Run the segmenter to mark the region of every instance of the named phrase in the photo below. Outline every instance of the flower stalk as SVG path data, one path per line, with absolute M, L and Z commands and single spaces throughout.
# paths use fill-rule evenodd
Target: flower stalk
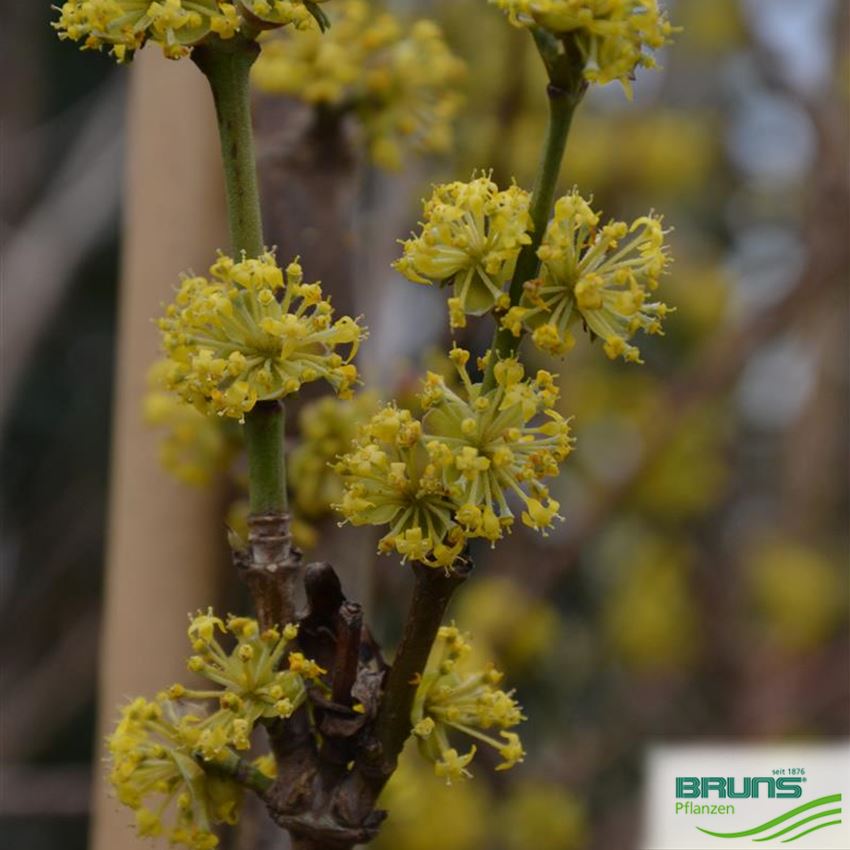
M 249 258 L 259 256 L 264 248 L 250 103 L 250 70 L 259 54 L 257 43 L 237 36 L 229 42 L 219 41 L 211 45 L 197 47 L 192 55 L 193 60 L 207 78 L 213 95 L 220 139 L 228 218 L 233 253 L 235 257 L 244 252 Z
M 549 112 L 546 136 L 532 192 L 530 211 L 532 225 L 530 242 L 524 245 L 519 255 L 509 289 L 510 306 L 516 306 L 521 299 L 524 283 L 536 276 L 540 262 L 537 255 L 551 212 L 567 141 L 574 113 L 588 86 L 581 74 L 583 61 L 568 40 L 560 48 L 553 38 L 541 30 L 534 30 L 532 34 L 548 74 L 547 96 Z M 494 367 L 498 360 L 513 356 L 516 352 L 522 337 L 516 336 L 504 328 L 497 328 L 493 338 L 492 349 L 495 355 L 490 357 L 484 379 L 484 391 L 492 389 L 495 384 Z
M 287 511 L 284 453 L 284 427 L 285 411 L 281 401 L 258 402 L 245 417 L 244 429 L 250 487 L 249 500 L 251 515 L 282 513 Z

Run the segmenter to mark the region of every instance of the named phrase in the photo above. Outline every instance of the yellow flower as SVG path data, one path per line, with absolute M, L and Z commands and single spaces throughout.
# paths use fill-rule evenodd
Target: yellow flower
M 195 653 L 188 661 L 188 668 L 216 684 L 214 689 L 203 690 L 174 686 L 163 696 L 176 701 L 214 701 L 219 709 L 204 718 L 192 716 L 185 723 L 184 734 L 205 759 L 215 760 L 227 746 L 242 750 L 249 749 L 251 732 L 258 720 L 290 716 L 306 699 L 305 679 L 317 680 L 325 671 L 298 651 L 288 655 L 288 669 L 280 669 L 288 643 L 297 635 L 297 627 L 288 624 L 282 631 L 271 629 L 261 633 L 257 621 L 252 618 L 229 616 L 226 623 L 214 615 L 211 609 L 206 613 L 199 612 L 191 619 L 188 635 Z M 237 641 L 229 654 L 222 648 L 215 634 L 229 632 Z
M 386 67 L 368 75 L 366 79 L 366 97 L 356 109 L 367 135 L 372 159 L 387 170 L 401 168 L 401 149 L 408 145 L 421 152 L 432 153 L 448 153 L 453 145 L 453 122 L 465 100 L 458 90 L 466 72 L 465 64 L 449 49 L 437 24 L 429 20 L 421 20 L 414 23 L 393 49 Z
M 402 754 L 398 769 L 391 778 L 378 804 L 392 813 L 383 826 L 374 844 L 376 850 L 476 850 L 490 846 L 488 839 L 488 825 L 492 820 L 494 804 L 484 783 L 462 782 L 448 786 L 434 776 L 433 767 L 424 763 L 412 747 Z
M 456 601 L 457 618 L 464 622 L 476 636 L 476 645 L 486 645 L 486 657 L 493 657 L 513 671 L 532 668 L 551 653 L 551 647 L 560 643 L 562 629 L 557 609 L 546 600 L 536 598 L 525 590 L 521 583 L 506 577 L 482 577 L 464 586 Z
M 548 30 L 561 39 L 570 38 L 579 50 L 584 61 L 584 76 L 588 81 L 603 84 L 616 80 L 620 82 L 627 94 L 631 96 L 631 80 L 637 67 L 656 67 L 652 52 L 666 45 L 675 31 L 656 0 L 490 0 L 505 11 L 513 23 L 520 26 L 538 26 Z
M 346 0 L 331 5 L 332 27 L 324 34 L 314 31 L 297 34 L 285 29 L 263 43 L 263 50 L 253 70 L 254 82 L 263 91 L 293 96 L 310 103 L 330 106 L 355 114 L 362 127 L 373 159 L 382 167 L 398 168 L 402 147 L 409 145 L 421 151 L 445 152 L 451 145 L 452 121 L 463 101 L 455 90 L 464 73 L 464 64 L 450 52 L 437 25 L 425 20 L 406 27 L 391 13 L 377 13 L 365 0 Z
M 758 616 L 758 621 L 770 638 L 789 651 L 806 652 L 824 642 L 846 618 L 848 591 L 846 565 L 792 539 L 778 537 L 761 541 L 747 553 L 746 565 L 748 590 Z
M 553 407 L 559 395 L 553 376 L 541 369 L 533 379 L 525 379 L 523 366 L 515 359 L 501 360 L 494 368 L 496 387 L 485 392 L 481 383 L 472 384 L 467 370 L 468 352 L 456 348 L 451 352 L 463 387 L 456 393 L 441 376 L 429 372 L 420 399 L 427 412 L 423 419 L 423 441 L 445 487 L 459 507 L 457 518 L 468 536 L 497 540 L 515 519 L 507 500 L 516 495 L 523 503 L 522 521 L 530 527 L 544 531 L 557 515 L 559 504 L 550 498 L 542 479 L 558 475 L 560 466 L 573 448 L 569 424 Z
M 144 413 L 146 422 L 161 432 L 158 449 L 160 462 L 165 469 L 181 482 L 195 486 L 202 486 L 210 483 L 217 474 L 226 470 L 232 461 L 238 440 L 236 434 L 231 434 L 222 421 L 215 417 L 205 415 L 172 393 L 163 391 L 163 381 L 170 368 L 167 361 L 157 361 L 149 372 L 149 381 L 151 388 L 144 400 Z
M 527 850 L 532 847 L 536 850 L 579 850 L 585 846 L 587 830 L 587 815 L 585 807 L 575 795 L 559 785 L 538 780 L 525 780 L 516 785 L 499 808 L 496 821 L 496 828 L 506 850 Z
M 270 753 L 259 757 L 252 762 L 253 766 L 257 768 L 260 772 L 269 778 L 274 779 L 277 775 L 277 764 L 274 755 Z
M 327 671 L 315 662 L 306 658 L 301 652 L 295 652 L 289 654 L 289 670 L 300 674 L 303 678 L 316 680 Z
M 602 339 L 605 353 L 612 359 L 619 357 L 631 362 L 641 362 L 639 349 L 629 342 L 638 330 L 653 334 L 662 334 L 662 320 L 670 310 L 663 302 L 649 300 L 670 260 L 665 243 L 661 219 L 651 214 L 637 219 L 630 225 L 616 220 L 598 228 L 600 217 L 575 190 L 556 202 L 554 217 L 548 226 L 537 255 L 542 263 L 540 277 L 524 283 L 522 323 L 532 332 L 532 341 L 543 350 L 560 356 L 573 346 L 572 327 L 580 322 L 594 335 Z
M 343 488 L 341 479 L 333 468 L 333 461 L 350 449 L 359 429 L 378 409 L 378 399 L 373 393 L 361 393 L 349 400 L 342 400 L 327 396 L 303 406 L 298 415 L 299 442 L 291 453 L 287 464 L 289 483 L 296 509 L 304 518 L 317 519 L 328 513 L 333 505 L 342 500 Z
M 192 48 L 212 32 L 224 39 L 234 36 L 240 23 L 236 7 L 231 3 L 213 0 L 84 0 L 69 0 L 61 5 L 59 18 L 53 25 L 60 38 L 82 43 L 83 49 L 101 49 L 107 45 L 118 61 L 126 61 L 149 40 L 158 43 L 168 58 L 177 59 L 188 55 Z
M 303 384 L 324 378 L 345 398 L 358 375 L 352 360 L 366 331 L 347 315 L 335 321 L 330 301 L 324 299 L 319 283 L 305 284 L 300 264 L 292 262 L 284 274 L 270 252 L 258 258 L 236 261 L 222 254 L 210 269 L 210 278 L 185 275 L 174 303 L 169 306 L 159 323 L 170 368 L 166 377 L 167 386 L 203 412 L 224 415 L 242 420 L 258 401 L 278 399 L 298 391 Z M 343 359 L 336 348 L 350 345 L 348 356 Z
M 621 548 L 609 556 L 618 566 L 618 575 L 605 599 L 604 624 L 611 650 L 625 664 L 636 670 L 673 670 L 685 667 L 694 660 L 698 646 L 698 614 L 689 575 L 691 556 L 687 548 L 674 543 L 643 535 L 618 542 Z
M 390 530 L 380 541 L 379 550 L 386 553 L 395 551 L 405 560 L 419 561 L 432 566 L 450 567 L 461 553 L 465 540 L 453 517 L 455 507 L 421 443 L 421 424 L 409 412 L 390 405 L 378 412 L 362 429 L 350 452 L 341 457 L 335 468 L 342 477 L 345 489 L 341 502 L 335 506 L 352 525 L 390 525 Z
M 182 713 L 179 707 L 168 699 L 153 703 L 138 697 L 124 708 L 118 725 L 108 740 L 110 768 L 109 778 L 120 802 L 135 811 L 137 831 L 140 836 L 166 835 L 170 842 L 198 850 L 210 850 L 219 844 L 212 830 L 213 825 L 220 823 L 235 824 L 238 818 L 242 797 L 241 788 L 235 781 L 206 772 L 196 761 L 193 734 L 187 733 L 189 716 Z
M 446 778 L 446 785 L 451 785 L 453 780 L 459 780 L 472 777 L 471 773 L 466 769 L 478 750 L 474 744 L 468 753 L 460 755 L 454 748 L 448 748 L 442 751 L 438 759 L 435 763 L 435 773 L 437 777 Z
M 495 368 L 496 387 L 484 393 L 481 384 L 472 384 L 465 366 L 470 353 L 455 347 L 451 353 L 463 386 L 456 393 L 441 376 L 429 372 L 419 399 L 426 413 L 421 423 L 408 411 L 388 405 L 361 430 L 352 450 L 341 458 L 335 469 L 343 477 L 344 495 L 336 507 L 352 524 L 390 525 L 390 530 L 380 541 L 379 550 L 433 566 L 450 567 L 462 553 L 468 538 L 482 537 L 494 543 L 515 520 L 507 500 L 517 495 L 523 503 L 522 519 L 526 525 L 545 532 L 557 515 L 559 504 L 550 498 L 542 479 L 555 476 L 572 447 L 569 424 L 553 407 L 558 395 L 552 374 L 542 370 L 532 379 L 524 379 L 524 368 L 514 359 L 501 361 Z
M 461 672 L 464 657 L 469 655 L 471 648 L 465 636 L 454 626 L 441 627 L 416 693 L 411 718 L 421 754 L 435 765 L 435 775 L 446 779 L 447 783 L 472 776 L 467 769 L 476 752 L 475 744 L 466 754 L 460 754 L 450 743 L 449 734 L 459 732 L 493 748 L 503 758 L 496 770 L 509 769 L 524 759 L 525 754 L 517 734 L 508 730 L 525 719 L 518 704 L 513 698 L 513 692 L 505 692 L 497 687 L 502 677 L 491 665 L 474 672 Z M 502 741 L 487 732 L 498 729 Z
M 430 199 L 425 203 L 420 235 L 403 242 L 403 256 L 392 265 L 411 281 L 427 284 L 436 282 L 453 285 L 454 301 L 450 305 L 450 323 L 452 327 L 464 327 L 466 314 L 479 315 L 501 303 L 505 286 L 512 276 L 518 255 L 523 245 L 530 242 L 529 194 L 515 185 L 503 191 L 485 175 L 467 182 L 456 182 L 436 186 Z

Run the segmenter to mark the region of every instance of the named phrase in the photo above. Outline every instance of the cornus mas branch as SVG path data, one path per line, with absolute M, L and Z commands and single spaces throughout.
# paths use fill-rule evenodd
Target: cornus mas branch
M 295 608 L 294 600 L 298 563 L 291 541 L 287 508 L 284 445 L 285 411 L 281 401 L 257 402 L 245 416 L 244 432 L 249 474 L 250 527 L 248 552 L 236 552 L 236 560 L 251 591 L 262 628 L 267 628 L 294 620 Z M 262 225 L 250 104 L 250 70 L 260 52 L 256 42 L 238 35 L 230 40 L 195 48 L 192 59 L 207 78 L 214 100 L 220 139 L 233 256 L 259 257 L 264 251 Z
M 463 387 L 457 394 L 437 374 L 428 374 L 421 397 L 422 420 L 392 403 L 376 413 L 334 469 L 348 477 L 339 510 L 354 524 L 388 525 L 379 548 L 410 562 L 416 584 L 401 643 L 390 669 L 329 564 L 311 564 L 303 572 L 307 611 L 295 613 L 295 590 L 302 577 L 300 554 L 292 545 L 287 507 L 282 399 L 310 381 L 325 379 L 345 398 L 358 377 L 352 360 L 366 331 L 351 317 L 336 319 L 319 283 L 305 283 L 297 260 L 284 269 L 264 246 L 250 108 L 249 75 L 258 53 L 257 29 L 325 19 L 313 2 L 253 0 L 154 3 L 147 9 L 125 0 L 101 8 L 79 0 L 67 0 L 55 25 L 62 35 L 93 49 L 109 45 L 120 62 L 149 41 L 159 42 L 169 58 L 191 57 L 208 79 L 216 106 L 233 256 L 220 255 L 207 276 L 184 276 L 179 293 L 160 321 L 169 389 L 204 413 L 225 415 L 244 423 L 250 498 L 247 545 L 235 546 L 234 559 L 251 591 L 258 619 L 198 612 L 187 631 L 194 653 L 188 666 L 215 685 L 202 691 L 175 683 L 151 701 L 140 698 L 127 705 L 111 742 L 114 783 L 136 815 L 140 835 L 162 834 L 162 812 L 142 805 L 163 784 L 149 785 L 150 767 L 167 770 L 167 793 L 182 789 L 169 839 L 200 850 L 211 850 L 219 841 L 211 827 L 236 821 L 240 784 L 262 796 L 275 823 L 288 831 L 297 850 L 347 850 L 373 839 L 384 815 L 375 805 L 411 732 L 439 777 L 461 780 L 481 743 L 495 749 L 503 760 L 495 769 L 509 769 L 526 755 L 514 727 L 525 718 L 511 692 L 498 689 L 502 675 L 491 666 L 470 672 L 454 666 L 471 647 L 457 627 L 440 627 L 450 598 L 471 570 L 467 540 L 499 540 L 516 519 L 507 497 L 523 499 L 522 523 L 545 534 L 559 514 L 541 479 L 555 476 L 572 446 L 568 423 L 554 407 L 559 390 L 546 370 L 529 379 L 515 354 L 524 330 L 554 346 L 527 317 L 559 310 L 542 277 L 555 274 L 559 301 L 602 312 L 610 321 L 607 355 L 638 353 L 625 342 L 639 327 L 660 333 L 661 306 L 642 302 L 666 263 L 660 219 L 639 219 L 636 239 L 601 265 L 605 252 L 630 231 L 621 223 L 606 225 L 596 240 L 597 215 L 573 196 L 558 202 L 552 237 L 547 228 L 570 123 L 589 81 L 620 80 L 627 91 L 634 68 L 653 64 L 645 49 L 661 46 L 672 31 L 652 0 L 621 0 L 602 11 L 594 5 L 575 18 L 558 3 L 494 0 L 516 25 L 529 27 L 549 76 L 549 126 L 532 197 L 516 186 L 500 194 L 487 177 L 435 191 L 435 216 L 450 198 L 499 218 L 506 244 L 492 256 L 504 273 L 496 286 L 484 276 L 493 299 L 487 307 L 504 326 L 494 337 L 483 384 L 473 384 L 465 366 L 471 354 L 454 346 L 450 355 Z M 593 233 L 588 262 L 603 273 L 576 283 L 573 268 L 551 270 L 561 243 L 584 248 Z M 248 764 L 235 753 L 248 749 L 257 724 L 267 729 L 274 757 Z M 466 753 L 454 749 L 448 727 L 475 740 Z M 200 718 L 185 700 L 209 702 L 218 707 Z M 436 45 L 440 34 L 426 24 L 417 31 Z M 216 636 L 227 633 L 236 646 L 226 652 Z M 212 793 L 225 776 L 227 796 Z M 605 17 L 604 32 L 586 25 Z M 618 269 L 612 292 L 606 277 Z

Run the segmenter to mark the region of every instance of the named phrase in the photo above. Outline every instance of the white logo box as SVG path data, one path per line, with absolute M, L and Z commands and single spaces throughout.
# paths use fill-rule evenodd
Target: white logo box
M 712 745 L 658 745 L 648 752 L 645 769 L 644 824 L 640 850 L 816 850 L 850 850 L 850 741 L 768 746 L 719 743 Z

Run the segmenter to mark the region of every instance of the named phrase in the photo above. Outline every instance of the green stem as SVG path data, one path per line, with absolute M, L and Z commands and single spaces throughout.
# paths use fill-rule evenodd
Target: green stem
M 226 748 L 222 754 L 213 761 L 208 762 L 198 758 L 198 763 L 208 772 L 225 776 L 231 778 L 244 787 L 262 796 L 273 786 L 274 780 L 263 773 L 253 765 L 238 756 L 235 752 Z
M 550 84 L 547 89 L 549 104 L 549 119 L 546 139 L 532 194 L 530 213 L 532 223 L 531 242 L 523 247 L 519 255 L 509 291 L 511 306 L 517 305 L 521 299 L 524 283 L 537 275 L 539 264 L 537 253 L 551 213 L 557 183 L 570 126 L 578 100 L 567 91 Z M 494 368 L 497 361 L 513 355 L 517 350 L 521 337 L 514 336 L 510 330 L 497 327 L 491 348 L 491 354 L 484 380 L 484 391 L 489 390 L 495 385 Z
M 229 226 L 233 253 L 238 256 L 243 250 L 248 257 L 260 256 L 264 248 L 250 103 L 250 70 L 260 51 L 256 43 L 238 37 L 228 41 L 219 41 L 195 49 L 193 59 L 207 78 L 214 98 L 221 146 Z
M 539 263 L 537 253 L 550 216 L 570 126 L 577 102 L 570 97 L 569 93 L 550 84 L 547 88 L 549 108 L 549 117 L 546 140 L 532 193 L 530 212 L 532 223 L 531 243 L 523 247 L 518 259 L 510 290 L 511 304 L 517 304 L 521 297 L 524 283 L 536 274 Z
M 585 84 L 569 55 L 555 68 L 548 66 L 551 81 L 547 87 L 549 118 L 546 138 L 532 193 L 530 212 L 532 223 L 531 242 L 523 247 L 518 257 L 509 292 L 511 307 L 520 302 L 525 282 L 537 276 L 539 265 L 537 253 L 550 217 L 556 188 L 573 115 L 585 91 Z M 496 327 L 491 348 L 491 354 L 484 378 L 484 391 L 489 390 L 495 385 L 494 368 L 497 360 L 514 355 L 521 339 L 505 328 Z
M 284 451 L 283 453 L 285 412 L 282 402 L 258 402 L 252 411 L 246 415 L 244 429 L 248 466 L 250 511 L 251 515 L 260 515 L 287 512 L 287 506 Z
M 255 41 L 237 37 L 227 41 L 218 41 L 195 49 L 193 59 L 207 78 L 214 98 L 221 148 L 229 227 L 234 258 L 243 253 L 249 257 L 260 256 L 264 246 L 250 103 L 250 70 L 260 50 Z M 285 412 L 282 404 L 275 402 L 260 402 L 246 415 L 244 429 L 249 471 L 250 508 L 252 514 L 285 513 L 287 509 L 284 443 Z

